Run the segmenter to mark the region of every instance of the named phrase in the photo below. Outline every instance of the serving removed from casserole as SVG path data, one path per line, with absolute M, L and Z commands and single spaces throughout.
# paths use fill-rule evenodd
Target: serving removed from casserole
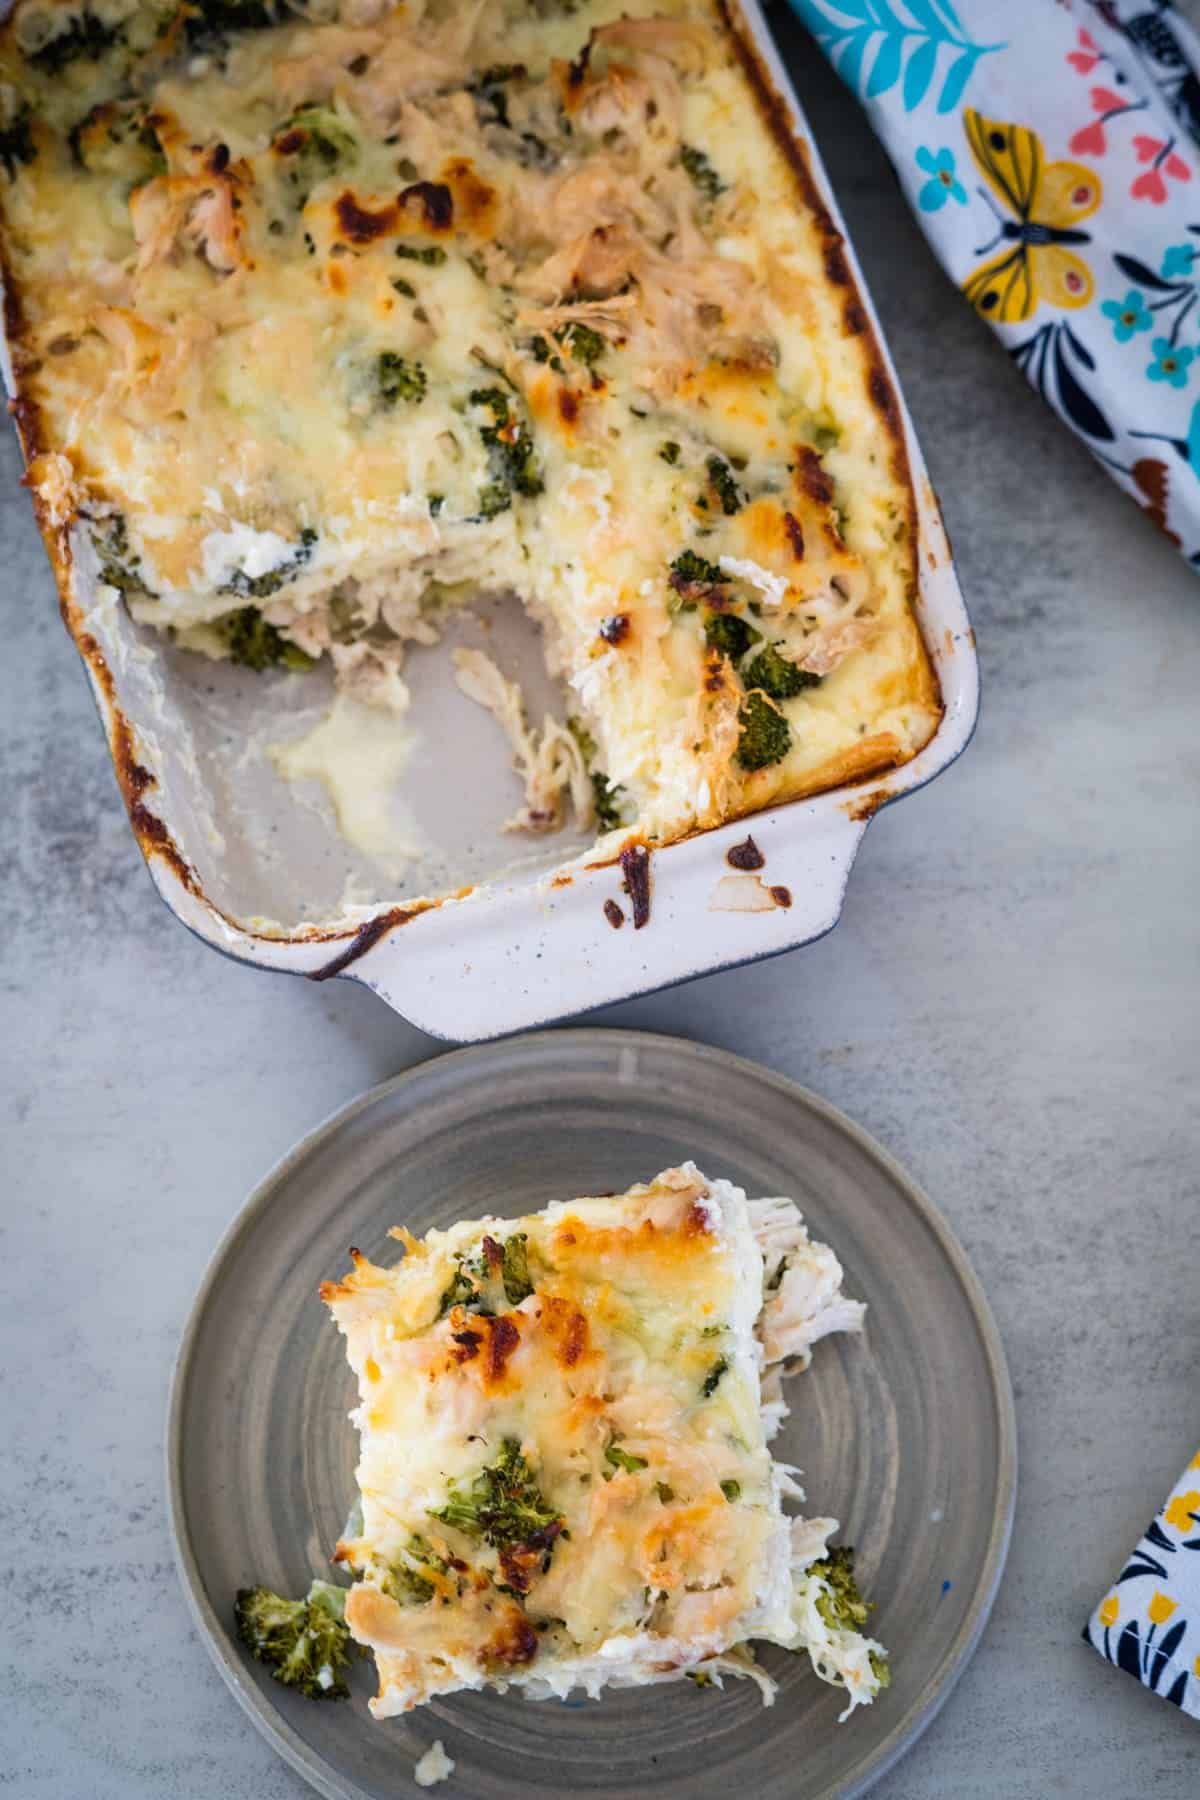
M 457 1689 L 518 1686 L 535 1698 L 670 1681 L 754 1677 L 769 1704 L 776 1684 L 752 1656 L 751 1639 L 806 1652 L 820 1677 L 845 1689 L 846 1713 L 873 1698 L 888 1675 L 883 1647 L 860 1630 L 868 1614 L 854 1587 L 850 1551 L 826 1549 L 836 1521 L 786 1515 L 785 1502 L 804 1498 L 792 1468 L 773 1460 L 767 1444 L 787 1413 L 779 1376 L 830 1331 L 859 1329 L 865 1308 L 841 1294 L 841 1267 L 831 1250 L 811 1240 L 790 1200 L 758 1200 L 686 1163 L 620 1195 L 558 1202 L 531 1216 L 463 1222 L 418 1240 L 397 1230 L 407 1252 L 396 1267 L 380 1267 L 354 1252 L 352 1273 L 323 1287 L 359 1384 L 359 1507 L 335 1554 L 356 1579 L 344 1602 L 345 1625 L 374 1654 L 380 1688 L 370 1710 L 383 1719 Z M 254 1647 L 254 1613 L 272 1600 L 251 1589 L 238 1596 L 242 1636 Z
M 344 693 L 400 723 L 421 663 L 410 654 L 481 594 L 513 593 L 541 628 L 547 663 L 568 694 L 562 718 L 533 724 L 511 673 L 478 648 L 455 651 L 459 686 L 498 718 L 526 787 L 513 827 L 544 832 L 566 821 L 636 834 L 651 845 L 908 760 L 935 732 L 941 701 L 915 618 L 915 509 L 896 400 L 839 242 L 725 0 L 184 0 L 20 0 L 0 36 L 0 216 L 17 412 L 33 491 L 72 622 L 97 583 L 185 648 L 267 669 L 328 658 Z

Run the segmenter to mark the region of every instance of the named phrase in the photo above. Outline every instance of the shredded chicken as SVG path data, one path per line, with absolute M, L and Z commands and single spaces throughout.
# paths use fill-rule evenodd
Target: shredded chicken
M 687 19 L 655 16 L 638 19 L 624 17 L 594 29 L 590 41 L 592 46 L 604 49 L 620 48 L 651 53 L 658 57 L 681 61 L 695 73 L 705 68 L 713 40 L 709 28 L 701 22 Z
M 732 766 L 741 731 L 739 712 L 742 701 L 742 690 L 728 659 L 711 651 L 706 661 L 705 674 L 692 706 L 693 718 L 685 734 L 686 739 L 703 745 L 704 779 L 701 792 L 696 796 L 696 808 L 701 821 L 722 816 L 730 804 L 736 789 L 736 778 Z
M 406 101 L 454 84 L 470 59 L 470 47 L 487 0 L 472 0 L 440 27 L 430 27 L 408 17 L 404 9 L 359 28 L 322 27 L 318 32 L 300 34 L 293 42 L 294 55 L 279 60 L 274 67 L 275 87 L 282 101 L 291 106 L 325 100 L 339 88 L 359 115 L 376 130 L 386 130 L 395 123 Z M 348 65 L 364 55 L 370 60 L 367 72 L 350 80 L 346 74 Z
M 339 689 L 362 703 L 399 716 L 406 712 L 410 703 L 410 692 L 401 674 L 405 646 L 399 642 L 376 644 L 360 640 L 352 643 L 332 643 L 329 648 Z M 300 641 L 296 629 L 289 624 L 288 635 Z
M 580 747 L 567 728 L 547 714 L 539 734 L 528 726 L 519 684 L 507 679 L 484 651 L 462 648 L 453 653 L 457 684 L 463 693 L 492 714 L 506 734 L 513 751 L 514 763 L 526 786 L 526 805 L 506 823 L 505 830 L 541 833 L 557 829 L 562 823 L 564 797 L 569 796 L 579 828 L 586 829 L 594 822 L 594 809 L 591 782 Z
M 242 220 L 235 202 L 236 177 L 230 170 L 219 174 L 208 171 L 194 174 L 157 176 L 130 194 L 129 208 L 138 250 L 137 270 L 139 274 L 170 257 L 180 240 L 203 255 L 213 269 L 228 274 L 245 260 L 242 244 Z
M 826 1245 L 811 1241 L 795 1203 L 786 1199 L 762 1199 L 749 1202 L 756 1237 L 766 1264 L 766 1294 L 758 1328 L 767 1364 L 798 1358 L 807 1363 L 814 1343 L 834 1331 L 861 1331 L 866 1309 L 863 1303 L 846 1298 L 841 1290 L 843 1271 L 836 1254 Z
M 591 137 L 600 138 L 611 132 L 630 134 L 636 132 L 642 151 L 657 148 L 661 154 L 672 154 L 679 140 L 682 117 L 682 95 L 671 65 L 658 57 L 646 57 L 640 70 L 612 61 L 601 76 L 589 70 L 585 81 L 577 81 L 572 65 L 558 62 L 552 65 L 564 106 L 576 126 Z
M 616 295 L 604 299 L 594 300 L 565 301 L 558 305 L 522 308 L 518 314 L 518 322 L 534 331 L 553 333 L 569 325 L 585 325 L 610 341 L 621 342 L 628 335 L 630 321 L 637 311 L 638 302 L 634 295 Z
M 609 220 L 576 235 L 521 277 L 519 287 L 533 299 L 548 305 L 563 305 L 575 294 L 612 301 L 629 282 L 637 285 L 636 307 L 630 308 L 629 349 L 642 365 L 644 384 L 660 398 L 671 394 L 690 370 L 713 356 L 757 364 L 769 363 L 774 351 L 764 331 L 759 284 L 746 264 L 716 255 L 708 245 L 694 254 L 683 253 L 684 238 L 673 239 L 667 251 L 659 250 L 629 216 L 621 182 L 596 179 L 589 192 L 580 184 L 579 199 L 590 198 L 592 217 L 607 213 Z M 671 214 L 675 222 L 687 217 L 682 207 Z
M 801 669 L 820 676 L 830 673 L 853 651 L 868 643 L 878 630 L 878 622 L 870 616 L 855 615 L 815 634 L 799 663 Z

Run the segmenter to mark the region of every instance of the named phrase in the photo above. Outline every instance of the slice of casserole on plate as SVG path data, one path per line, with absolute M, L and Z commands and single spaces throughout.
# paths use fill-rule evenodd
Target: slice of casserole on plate
M 860 1632 L 867 1613 L 854 1588 L 848 1552 L 825 1549 L 837 1522 L 786 1515 L 784 1501 L 804 1498 L 791 1469 L 773 1460 L 767 1442 L 787 1414 L 779 1374 L 829 1331 L 859 1329 L 864 1308 L 841 1294 L 841 1267 L 830 1249 L 811 1240 L 790 1200 L 757 1200 L 687 1163 L 621 1195 L 560 1202 L 526 1218 L 467 1221 L 417 1240 L 397 1230 L 408 1252 L 396 1267 L 380 1267 L 354 1252 L 352 1273 L 323 1287 L 359 1383 L 360 1505 L 336 1556 L 357 1577 L 345 1607 L 351 1633 L 375 1654 L 380 1689 L 370 1708 L 381 1719 L 457 1689 L 516 1685 L 539 1697 L 674 1680 L 753 1676 L 770 1702 L 775 1685 L 748 1647 L 753 1639 L 807 1652 L 820 1676 L 845 1688 L 849 1710 L 873 1698 L 887 1674 L 882 1646 Z
M 721 0 L 494 1 L 408 0 L 19 0 L 0 36 L 0 220 L 18 417 L 36 501 L 76 631 L 98 591 L 186 647 L 260 668 L 329 659 L 345 694 L 400 720 L 420 672 L 411 647 L 435 642 L 451 613 L 485 591 L 515 593 L 542 629 L 547 664 L 569 695 L 564 717 L 533 727 L 512 676 L 477 646 L 457 651 L 459 685 L 498 718 L 527 788 L 514 828 L 635 827 L 653 844 L 910 759 L 940 720 L 939 693 L 915 618 L 916 513 L 898 405 L 840 243 L 736 16 Z

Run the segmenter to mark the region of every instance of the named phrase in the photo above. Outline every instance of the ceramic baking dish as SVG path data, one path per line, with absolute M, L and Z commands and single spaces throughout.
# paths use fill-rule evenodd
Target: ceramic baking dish
M 380 873 L 349 849 L 317 795 L 298 796 L 276 778 L 265 745 L 314 721 L 329 698 L 320 673 L 279 683 L 180 653 L 132 622 L 112 590 L 100 587 L 95 551 L 83 530 L 40 519 L 58 578 L 64 617 L 88 668 L 134 831 L 159 892 L 177 917 L 205 941 L 236 959 L 321 980 L 342 974 L 363 982 L 424 1030 L 459 1041 L 486 1038 L 812 941 L 836 924 L 854 855 L 873 813 L 943 770 L 968 743 L 977 709 L 977 660 L 938 508 L 903 400 L 896 396 L 918 510 L 919 621 L 942 691 L 945 713 L 936 735 L 911 762 L 854 785 L 756 814 L 748 826 L 766 861 L 761 872 L 734 872 L 725 858 L 749 830 L 746 820 L 601 867 L 568 863 L 584 845 L 562 843 L 514 868 L 512 841 L 495 824 L 512 809 L 514 777 L 497 751 L 493 725 L 453 685 L 444 648 L 430 652 L 414 688 L 414 723 L 439 750 L 416 764 L 408 807 L 426 850 L 403 884 L 380 888 Z M 508 665 L 517 664 L 535 708 L 547 690 L 536 635 L 517 606 L 500 602 L 455 622 L 446 637 L 460 643 L 482 628 Z M 808 160 L 817 192 L 839 230 L 841 217 L 756 0 L 741 0 L 740 17 L 788 129 Z M 850 246 L 845 254 L 891 379 L 896 380 Z

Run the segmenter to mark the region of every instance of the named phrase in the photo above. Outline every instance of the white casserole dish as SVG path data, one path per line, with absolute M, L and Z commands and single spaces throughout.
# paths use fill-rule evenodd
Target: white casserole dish
M 967 745 L 976 717 L 978 677 L 974 644 L 935 499 L 903 400 L 895 389 L 916 504 L 919 581 L 917 615 L 942 692 L 944 716 L 935 736 L 911 762 L 854 785 L 784 805 L 659 850 L 652 857 L 649 919 L 635 929 L 620 865 L 562 868 L 583 846 L 562 843 L 512 871 L 513 842 L 495 824 L 512 810 L 511 777 L 489 720 L 454 690 L 444 650 L 433 651 L 415 689 L 414 723 L 436 729 L 439 757 L 415 764 L 414 810 L 428 849 L 403 891 L 447 898 L 400 900 L 379 893 L 379 875 L 339 838 L 331 814 L 307 807 L 274 775 L 264 745 L 298 726 L 297 700 L 326 699 L 319 675 L 263 685 L 254 676 L 176 652 L 133 622 L 98 577 L 97 558 L 85 531 L 42 522 L 62 592 L 64 617 L 88 668 L 136 836 L 160 893 L 177 917 L 208 943 L 241 961 L 322 979 L 349 974 L 428 1032 L 459 1040 L 485 1039 L 808 942 L 835 925 L 856 849 L 875 810 L 940 773 Z M 742 0 L 738 12 L 835 227 L 843 223 L 756 0 Z M 540 659 L 533 630 L 512 606 L 494 611 L 490 642 L 527 673 Z M 751 831 L 767 862 L 761 874 L 731 872 L 725 854 Z M 845 256 L 893 387 L 896 380 L 852 252 Z M 609 922 L 614 900 L 626 916 L 621 930 Z M 537 676 L 523 683 L 536 704 Z M 468 620 L 447 636 L 477 628 Z

